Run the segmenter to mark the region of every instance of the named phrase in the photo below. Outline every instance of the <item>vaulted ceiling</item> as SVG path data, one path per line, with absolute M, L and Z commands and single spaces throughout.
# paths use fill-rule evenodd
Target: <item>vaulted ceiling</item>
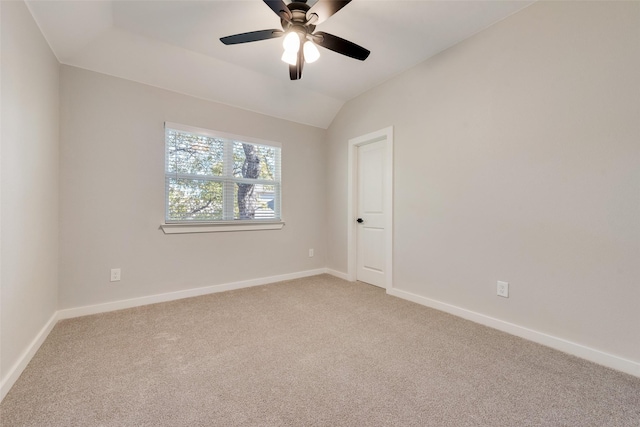
M 223 36 L 262 29 L 280 29 L 280 20 L 262 0 L 199 1 L 62 1 L 27 1 L 31 12 L 59 61 L 63 63 L 306 124 L 327 128 L 344 103 L 373 87 L 529 5 L 533 1 L 435 1 L 355 0 L 320 25 L 317 29 L 349 40 L 370 50 L 372 54 L 363 62 L 320 48 L 321 58 L 316 62 L 305 66 L 302 80 L 290 81 L 287 64 L 281 61 L 282 38 L 225 47 L 218 39 Z M 317 0 L 309 0 L 310 6 Z

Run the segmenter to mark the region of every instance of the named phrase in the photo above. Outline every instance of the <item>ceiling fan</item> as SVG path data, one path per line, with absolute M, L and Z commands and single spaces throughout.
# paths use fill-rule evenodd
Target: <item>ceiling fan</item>
M 313 62 L 319 58 L 319 53 L 315 45 L 320 46 L 346 56 L 364 61 L 369 55 L 370 51 L 354 43 L 331 34 L 320 31 L 314 33 L 316 25 L 324 21 L 348 4 L 351 0 L 338 1 L 328 0 L 319 0 L 312 6 L 307 5 L 305 0 L 293 1 L 287 5 L 281 0 L 262 0 L 281 18 L 282 30 L 277 29 L 261 30 L 222 37 L 220 41 L 226 45 L 238 44 L 263 40 L 285 36 L 283 45 L 285 49 L 282 60 L 289 64 L 290 80 L 297 80 L 301 78 L 304 64 Z

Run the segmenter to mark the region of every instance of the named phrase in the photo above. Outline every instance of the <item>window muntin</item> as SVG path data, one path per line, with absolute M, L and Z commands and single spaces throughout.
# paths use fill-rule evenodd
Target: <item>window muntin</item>
M 165 146 L 166 152 L 165 175 L 165 189 L 166 212 L 165 219 L 167 223 L 257 221 L 280 221 L 281 187 L 280 165 L 281 151 L 280 147 L 249 139 L 181 125 L 165 123 Z

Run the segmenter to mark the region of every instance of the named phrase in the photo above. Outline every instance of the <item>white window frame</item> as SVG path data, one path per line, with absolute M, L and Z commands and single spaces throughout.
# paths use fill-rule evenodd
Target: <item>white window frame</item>
M 165 200 L 164 204 L 165 216 L 165 221 L 160 227 L 165 234 L 242 231 L 257 230 L 281 230 L 285 223 L 282 219 L 281 203 L 282 197 L 282 175 L 280 166 L 279 185 L 276 186 L 277 198 L 280 202 L 276 204 L 276 214 L 279 218 L 269 219 L 235 220 L 233 212 L 233 205 L 223 204 L 223 221 L 168 221 L 168 209 L 169 203 L 166 185 L 168 175 L 165 164 Z M 220 139 L 274 147 L 282 149 L 280 143 L 201 128 L 169 122 L 165 122 L 165 163 L 167 155 L 166 140 L 166 129 L 168 129 Z M 223 165 L 225 169 L 225 176 L 231 173 L 228 168 L 232 167 L 228 162 Z M 225 182 L 225 186 L 234 186 L 233 182 Z M 232 149 L 231 144 L 225 144 L 225 149 Z M 260 180 L 249 180 L 253 183 L 261 183 Z M 234 188 L 225 188 L 225 191 L 234 191 Z M 265 180 L 264 184 L 272 184 Z M 198 180 L 203 178 L 199 175 Z

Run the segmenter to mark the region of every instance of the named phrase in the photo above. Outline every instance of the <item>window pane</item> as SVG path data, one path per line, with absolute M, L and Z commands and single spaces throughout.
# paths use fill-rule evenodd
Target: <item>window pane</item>
M 223 184 L 219 182 L 185 179 L 179 179 L 168 177 L 167 185 L 169 186 L 168 200 L 169 204 L 168 220 L 187 220 L 200 221 L 223 220 Z
M 167 221 L 218 221 L 279 219 L 281 214 L 280 147 L 243 142 L 242 138 L 234 139 L 217 135 L 216 131 L 192 129 L 187 126 L 175 125 L 178 129 L 172 129 L 170 125 L 165 128 L 166 149 L 165 188 Z
M 237 183 L 235 188 L 236 190 L 236 195 L 234 203 L 234 218 L 242 220 L 253 219 L 272 219 L 276 218 L 275 211 L 276 196 L 275 185 L 247 184 Z
M 233 173 L 235 177 L 257 179 L 276 180 L 276 157 L 278 148 L 239 142 L 233 142 L 233 154 L 234 158 Z
M 223 163 L 224 145 L 223 141 L 218 139 L 181 132 L 168 129 L 166 133 L 167 147 L 167 172 L 188 174 L 222 176 L 223 172 Z

